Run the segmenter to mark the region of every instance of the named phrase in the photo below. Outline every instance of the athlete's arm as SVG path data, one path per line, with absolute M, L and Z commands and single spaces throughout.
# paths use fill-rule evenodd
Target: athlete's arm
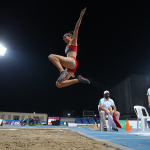
M 148 95 L 148 104 L 149 102 L 148 106 L 150 107 L 150 95 Z
M 116 106 L 115 105 L 112 106 L 114 110 L 115 113 L 116 111 Z
M 81 25 L 82 18 L 86 10 L 86 8 L 82 10 L 78 21 L 77 22 L 75 27 L 74 32 L 72 43 L 73 45 L 77 46 L 78 30 L 79 30 L 80 23 Z

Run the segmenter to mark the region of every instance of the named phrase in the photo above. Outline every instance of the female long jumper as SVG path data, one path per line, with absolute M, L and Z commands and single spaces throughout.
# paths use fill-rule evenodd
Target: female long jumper
M 73 32 L 69 32 L 65 34 L 64 33 L 63 39 L 67 44 L 65 51 L 67 57 L 62 56 L 53 54 L 50 54 L 48 57 L 51 62 L 57 67 L 60 72 L 60 76 L 56 82 L 56 86 L 59 88 L 65 87 L 76 83 L 83 83 L 90 84 L 90 81 L 88 79 L 84 78 L 80 75 L 75 79 L 69 80 L 67 80 L 71 77 L 75 78 L 75 76 L 74 74 L 76 71 L 78 63 L 76 59 L 77 53 L 77 46 L 78 48 L 77 41 L 79 27 L 81 23 L 82 18 L 86 10 L 86 8 L 82 10 L 78 21 L 77 22 L 75 28 Z M 67 68 L 64 71 L 63 67 Z

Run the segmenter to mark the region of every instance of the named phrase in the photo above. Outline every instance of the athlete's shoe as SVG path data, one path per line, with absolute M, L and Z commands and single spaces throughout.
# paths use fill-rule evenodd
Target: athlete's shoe
M 79 83 L 83 83 L 90 84 L 90 81 L 88 79 L 84 78 L 80 75 L 79 74 L 77 78 L 79 81 Z
M 114 131 L 118 131 L 117 127 L 116 129 L 114 128 L 113 128 L 111 129 Z
M 63 81 L 66 76 L 67 76 L 68 72 L 66 71 L 62 71 L 60 74 L 60 76 L 57 81 L 59 82 Z
M 107 131 L 107 128 L 104 128 L 104 131 Z

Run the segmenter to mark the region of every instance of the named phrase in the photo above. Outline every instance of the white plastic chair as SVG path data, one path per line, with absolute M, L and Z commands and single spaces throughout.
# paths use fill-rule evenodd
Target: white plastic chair
M 145 107 L 141 106 L 134 106 L 134 109 L 137 116 L 137 131 L 139 128 L 139 121 L 141 118 L 142 131 L 148 130 L 147 129 L 147 120 L 149 117 L 149 115 Z M 147 116 L 143 116 L 142 108 L 144 110 L 145 110 Z
M 100 118 L 100 131 L 104 131 L 103 127 L 103 123 L 101 117 Z M 100 105 L 98 105 L 98 112 L 100 112 Z M 106 119 L 108 119 L 108 115 L 107 114 Z M 109 127 L 109 132 L 111 129 L 111 127 Z

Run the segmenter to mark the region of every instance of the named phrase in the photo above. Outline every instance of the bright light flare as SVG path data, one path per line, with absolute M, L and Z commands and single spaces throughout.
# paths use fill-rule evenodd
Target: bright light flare
M 4 56 L 5 53 L 7 49 L 1 45 L 0 46 L 0 56 Z

